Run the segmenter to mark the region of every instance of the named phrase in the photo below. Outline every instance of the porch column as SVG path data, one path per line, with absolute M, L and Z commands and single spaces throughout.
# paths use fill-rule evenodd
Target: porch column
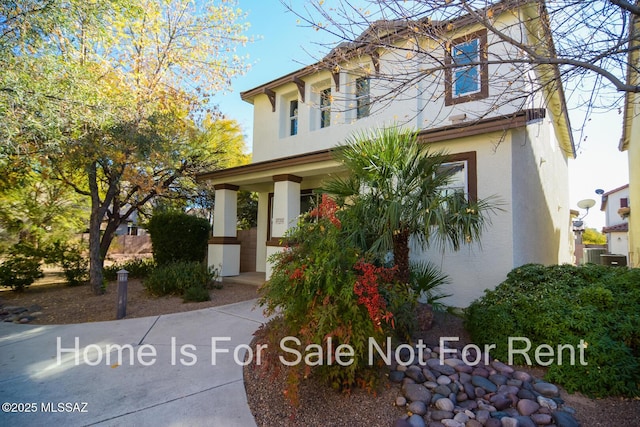
M 267 243 L 267 259 L 273 254 L 277 253 L 282 251 L 284 245 L 280 243 L 281 238 L 285 235 L 287 230 L 296 225 L 298 216 L 300 215 L 300 185 L 302 178 L 298 176 L 287 174 L 273 176 L 274 186 L 273 211 L 271 226 L 271 238 Z M 272 265 L 268 260 L 267 262 L 265 275 L 267 280 L 271 277 Z
M 240 261 L 240 243 L 237 238 L 237 192 L 240 187 L 229 184 L 218 184 L 214 186 L 215 192 L 214 218 L 213 235 L 209 242 L 208 249 L 208 266 L 217 268 L 221 276 L 232 276 L 239 275 Z

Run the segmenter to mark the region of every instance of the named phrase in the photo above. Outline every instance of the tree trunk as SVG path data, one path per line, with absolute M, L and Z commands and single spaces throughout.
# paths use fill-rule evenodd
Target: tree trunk
M 92 290 L 95 295 L 100 295 L 104 293 L 103 282 L 103 270 L 104 260 L 101 254 L 100 245 L 101 245 L 100 230 L 101 223 L 105 213 L 104 205 L 100 199 L 99 190 L 97 182 L 97 162 L 93 161 L 89 165 L 87 169 L 89 185 L 91 197 L 91 211 L 89 229 L 89 254 L 90 268 L 89 272 L 90 284 Z
M 393 235 L 393 252 L 395 265 L 398 267 L 397 278 L 401 283 L 408 283 L 410 278 L 409 259 L 409 234 L 408 230 L 401 230 Z
M 102 218 L 100 206 L 95 206 L 92 197 L 92 201 L 89 231 L 89 249 L 90 269 L 89 273 L 90 279 L 90 283 L 92 290 L 95 295 L 100 295 L 104 293 L 103 284 L 103 258 L 100 249 L 100 227 Z
M 115 218 L 110 219 L 102 235 L 100 246 L 100 253 L 103 259 L 106 258 L 107 253 L 112 241 L 115 236 L 115 232 L 122 222 L 119 215 Z

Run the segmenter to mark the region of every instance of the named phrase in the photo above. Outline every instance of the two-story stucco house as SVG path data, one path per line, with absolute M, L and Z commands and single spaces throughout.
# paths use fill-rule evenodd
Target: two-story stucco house
M 627 92 L 625 98 L 622 136 L 619 145 L 619 151 L 627 151 L 629 170 L 629 190 L 627 218 L 628 222 L 628 265 L 635 268 L 640 267 L 640 213 L 640 165 L 640 97 L 638 93 Z M 637 37 L 631 37 L 628 59 L 629 66 L 627 72 L 627 83 L 636 86 L 640 86 L 640 74 L 638 70 L 640 62 L 640 42 Z M 640 19 L 633 15 L 629 28 L 630 34 L 640 34 Z
M 214 229 L 209 248 L 209 264 L 220 268 L 223 276 L 238 275 L 240 246 L 236 238 L 236 192 L 241 188 L 259 193 L 257 269 L 270 278 L 269 255 L 281 250 L 280 239 L 309 205 L 309 200 L 327 177 L 343 172 L 330 151 L 355 131 L 395 124 L 417 129 L 423 142 L 435 149 L 446 149 L 459 171 L 456 184 L 472 197 L 497 196 L 502 202 L 502 211 L 495 215 L 479 246 L 475 245 L 455 253 L 413 250 L 411 257 L 426 257 L 441 266 L 451 279 L 449 305 L 464 306 L 504 280 L 507 272 L 519 265 L 534 262 L 548 264 L 573 262 L 568 190 L 568 159 L 575 155 L 561 84 L 554 67 L 527 69 L 493 60 L 504 57 L 513 46 L 503 43 L 489 30 L 464 16 L 446 23 L 444 33 L 418 40 L 412 35 L 410 22 L 378 22 L 370 29 L 383 44 L 368 43 L 367 31 L 361 36 L 361 43 L 341 44 L 323 60 L 244 92 L 240 96 L 255 107 L 252 164 L 203 174 L 198 177 L 215 185 L 216 192 Z M 540 40 L 537 9 L 521 2 L 506 1 L 494 14 L 495 24 L 525 43 L 534 37 Z M 394 74 L 408 70 L 419 72 L 430 60 L 448 65 L 403 88 L 393 99 L 378 103 L 381 94 L 389 90 Z M 412 44 L 420 43 L 420 51 L 409 56 Z M 519 94 L 503 102 L 505 90 Z M 552 82 L 540 87 L 540 78 Z
M 629 197 L 629 184 L 627 184 L 602 194 L 600 210 L 605 212 L 605 221 L 606 225 L 601 231 L 607 236 L 607 249 L 610 254 L 616 254 L 628 257 L 629 249 L 628 235 Z

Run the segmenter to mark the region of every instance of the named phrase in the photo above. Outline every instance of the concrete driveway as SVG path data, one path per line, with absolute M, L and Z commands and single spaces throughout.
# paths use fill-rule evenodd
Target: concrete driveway
M 0 425 L 23 426 L 83 426 L 87 425 L 186 426 L 256 426 L 247 404 L 241 364 L 252 335 L 265 320 L 259 308 L 254 309 L 255 300 L 235 304 L 182 313 L 116 321 L 54 326 L 23 325 L 7 323 L 0 324 L 0 399 L 2 406 Z

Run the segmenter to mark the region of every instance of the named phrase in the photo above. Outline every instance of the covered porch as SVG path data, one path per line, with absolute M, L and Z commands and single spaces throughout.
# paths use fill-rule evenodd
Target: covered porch
M 258 209 L 256 247 L 256 273 L 263 273 L 262 281 L 269 280 L 271 273 L 271 267 L 267 260 L 272 254 L 281 251 L 283 247 L 282 238 L 290 227 L 294 226 L 300 213 L 308 207 L 309 200 L 313 195 L 313 190 L 320 188 L 324 180 L 330 175 L 339 175 L 342 170 L 339 164 L 334 160 L 330 149 L 316 152 L 210 172 L 198 175 L 198 181 L 211 183 L 215 190 L 213 233 L 208 246 L 208 265 L 218 269 L 223 278 L 240 277 L 240 252 L 241 244 L 237 237 L 237 191 L 242 190 L 256 192 L 258 196 Z

